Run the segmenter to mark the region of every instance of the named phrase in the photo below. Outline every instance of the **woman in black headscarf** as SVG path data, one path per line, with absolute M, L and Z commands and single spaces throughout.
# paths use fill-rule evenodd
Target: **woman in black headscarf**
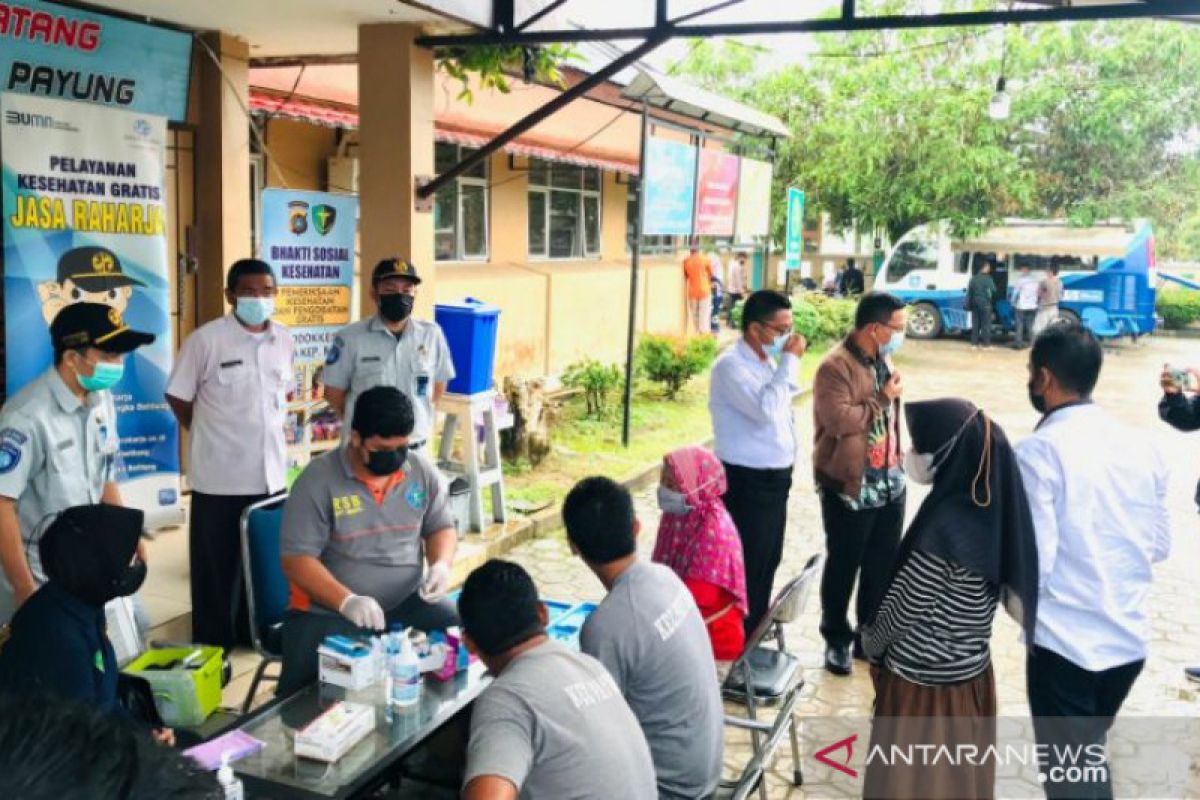
M 933 485 L 901 545 L 893 577 L 878 611 L 863 631 L 864 648 L 871 661 L 876 700 L 864 798 L 993 798 L 996 755 L 986 755 L 996 736 L 996 700 L 989 645 L 996 606 L 1001 600 L 1031 641 L 1036 615 L 1038 566 L 1033 524 L 1015 456 L 1001 428 L 968 401 L 948 399 L 907 404 L 906 414 L 911 443 L 905 466 L 912 481 Z M 936 750 L 916 745 L 946 746 L 950 751 L 934 759 Z
M 39 542 L 41 561 L 48 580 L 18 610 L 11 621 L 11 637 L 0 650 L 0 692 L 42 691 L 72 699 L 118 717 L 133 721 L 118 700 L 119 667 L 106 631 L 105 603 L 137 592 L 146 577 L 146 566 L 137 555 L 137 546 L 143 527 L 143 513 L 139 510 L 104 504 L 69 507 L 52 522 Z M 172 741 L 170 730 L 164 729 L 155 732 L 159 741 Z

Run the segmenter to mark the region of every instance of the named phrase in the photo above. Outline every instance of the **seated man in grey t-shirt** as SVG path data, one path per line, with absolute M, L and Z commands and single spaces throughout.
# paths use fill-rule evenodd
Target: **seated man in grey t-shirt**
M 464 584 L 458 604 L 467 646 L 478 654 L 495 678 L 473 705 L 463 800 L 559 800 L 566 797 L 575 800 L 656 800 L 654 766 L 639 724 L 602 664 L 551 639 L 544 633 L 549 616 L 528 573 L 517 564 L 493 559 L 471 573 Z
M 579 482 L 565 499 L 563 517 L 571 545 L 609 591 L 606 598 L 585 622 L 581 634 L 582 649 L 606 665 L 641 724 L 652 753 L 660 798 L 705 798 L 716 790 L 720 775 L 723 741 L 723 709 L 711 643 L 703 620 L 690 592 L 672 570 L 659 564 L 637 562 L 636 537 L 639 527 L 629 491 L 605 477 L 592 477 Z

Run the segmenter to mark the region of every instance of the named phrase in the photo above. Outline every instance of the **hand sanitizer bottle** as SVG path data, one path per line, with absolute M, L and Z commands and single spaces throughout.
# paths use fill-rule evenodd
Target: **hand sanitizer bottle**
M 217 772 L 217 780 L 222 789 L 224 800 L 244 800 L 244 790 L 242 782 L 237 778 L 230 765 L 228 752 L 221 755 L 221 765 Z

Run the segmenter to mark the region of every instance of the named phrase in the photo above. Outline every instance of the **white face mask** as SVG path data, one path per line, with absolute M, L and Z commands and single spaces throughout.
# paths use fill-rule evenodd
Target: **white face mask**
M 908 478 L 918 484 L 925 485 L 932 485 L 938 468 L 933 465 L 934 454 L 928 453 L 918 453 L 910 446 L 906 452 L 904 460 L 904 469 Z
M 678 515 L 686 515 L 691 513 L 693 509 L 687 502 L 684 494 L 670 489 L 664 486 L 660 485 L 657 491 L 657 500 L 660 510 L 664 513 Z

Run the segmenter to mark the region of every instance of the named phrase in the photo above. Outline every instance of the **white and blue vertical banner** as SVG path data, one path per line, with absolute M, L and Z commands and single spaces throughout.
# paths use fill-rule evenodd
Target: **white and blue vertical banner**
M 163 397 L 172 357 L 165 192 L 166 118 L 98 105 L 0 93 L 4 275 L 4 319 L 6 339 L 6 391 L 10 397 L 52 365 L 53 353 L 47 326 L 65 305 L 85 301 L 112 305 L 132 328 L 156 334 L 156 341 L 127 355 L 124 376 L 114 389 L 122 467 L 119 478 L 125 503 L 145 510 L 149 527 L 178 515 L 179 492 L 178 427 Z M 105 247 L 116 259 L 96 253 L 90 268 L 80 273 L 78 248 Z
M 669 235 L 690 236 L 694 231 L 694 216 L 697 170 L 697 149 L 691 145 L 663 139 L 649 138 L 646 142 L 644 172 L 645 185 L 643 195 L 646 204 L 643 235 Z

